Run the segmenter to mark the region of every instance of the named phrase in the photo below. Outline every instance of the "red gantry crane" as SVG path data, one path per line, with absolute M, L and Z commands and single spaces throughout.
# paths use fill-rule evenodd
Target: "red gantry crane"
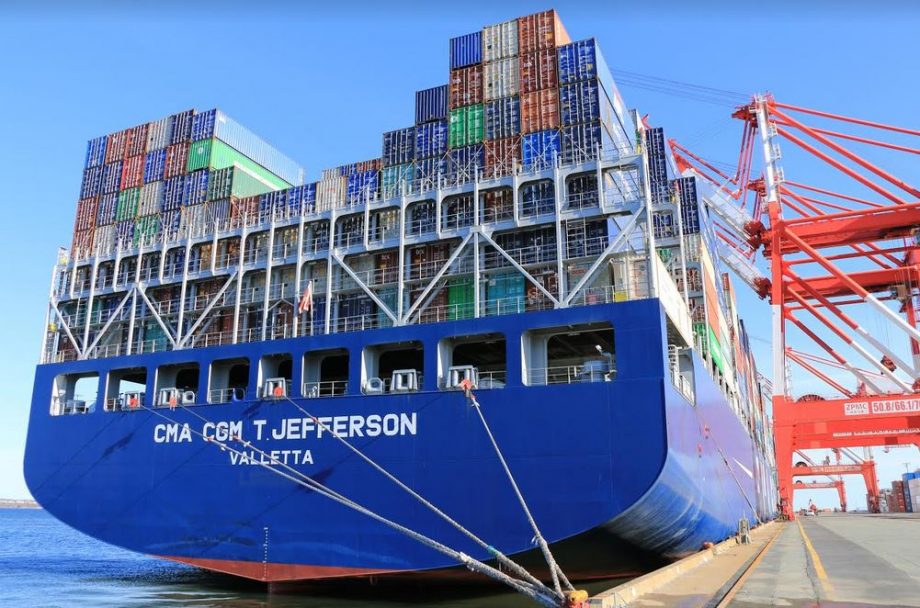
M 781 103 L 768 96 L 758 96 L 732 114 L 744 124 L 737 171 L 731 176 L 672 140 L 672 147 L 679 169 L 686 175 L 695 175 L 709 184 L 712 194 L 703 198 L 710 212 L 715 214 L 723 247 L 722 257 L 760 296 L 769 298 L 772 311 L 773 420 L 780 505 L 785 515 L 793 517 L 793 476 L 806 474 L 862 474 L 870 497 L 879 495 L 873 463 L 811 468 L 807 473 L 793 470 L 793 454 L 800 450 L 870 446 L 920 445 L 920 331 L 917 326 L 917 299 L 920 283 L 920 189 L 868 158 L 882 156 L 903 171 L 917 168 L 919 131 Z M 831 388 L 829 394 L 810 393 L 793 397 L 788 374 L 794 365 Z M 769 277 L 762 276 L 753 263 L 757 251 L 761 249 L 770 269 Z M 754 155 L 758 147 L 762 156 L 762 174 L 753 174 Z M 884 330 L 868 330 L 867 319 L 884 325 Z M 784 149 L 793 161 L 780 166 Z

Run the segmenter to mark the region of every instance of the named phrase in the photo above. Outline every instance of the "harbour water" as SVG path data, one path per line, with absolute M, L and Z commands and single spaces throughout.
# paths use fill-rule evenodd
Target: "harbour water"
M 70 608 L 77 606 L 111 607 L 182 606 L 233 608 L 394 608 L 400 606 L 429 606 L 437 608 L 471 608 L 475 607 L 522 608 L 536 605 L 514 593 L 489 585 L 457 588 L 405 586 L 371 586 L 365 582 L 352 582 L 333 585 L 314 585 L 301 589 L 270 590 L 264 585 L 139 555 L 104 544 L 68 528 L 43 511 L 27 509 L 0 509 L 0 605 L 13 607 Z M 592 592 L 615 586 L 616 581 L 602 581 L 586 586 Z

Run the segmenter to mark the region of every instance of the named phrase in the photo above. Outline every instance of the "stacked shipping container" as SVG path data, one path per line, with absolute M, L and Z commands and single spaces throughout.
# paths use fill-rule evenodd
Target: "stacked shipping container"
M 207 229 L 208 225 L 225 220 L 234 200 L 240 197 L 288 187 L 302 181 L 302 169 L 218 110 L 199 113 L 189 110 L 155 121 L 88 141 L 83 182 L 81 186 L 72 247 L 75 256 L 83 257 L 118 246 L 124 248 L 158 241 L 163 235 L 172 238 L 182 229 Z

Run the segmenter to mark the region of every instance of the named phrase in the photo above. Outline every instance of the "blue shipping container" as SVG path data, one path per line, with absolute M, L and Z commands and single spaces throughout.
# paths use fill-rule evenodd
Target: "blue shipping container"
M 443 85 L 416 92 L 415 119 L 417 125 L 431 121 L 446 119 L 448 114 L 448 85 Z
M 583 80 L 607 76 L 605 72 L 609 75 L 609 70 L 597 44 L 594 38 L 578 41 L 559 47 L 558 52 L 558 76 L 560 85 L 569 84 Z
M 181 221 L 181 210 L 171 210 L 160 213 L 161 227 L 162 232 L 169 237 L 175 237 L 180 229 Z
M 583 124 L 562 128 L 562 138 L 563 160 L 568 163 L 584 162 L 597 157 L 598 148 L 610 149 L 613 143 L 606 129 L 598 122 Z
M 265 193 L 259 196 L 259 210 L 261 215 L 280 212 L 286 208 L 288 190 L 281 190 Z
M 450 39 L 450 69 L 455 69 L 476 64 L 481 63 L 482 59 L 481 31 L 476 32 Z
M 175 177 L 167 179 L 165 183 L 163 203 L 162 204 L 162 211 L 177 211 L 183 206 L 184 194 L 185 175 L 180 175 Z
M 122 174 L 122 161 L 117 161 L 104 165 L 102 177 L 102 193 L 110 193 L 118 191 L 120 187 Z
M 81 184 L 80 195 L 80 199 L 96 196 L 102 191 L 103 168 L 97 166 L 89 168 L 84 171 L 83 180 Z
M 524 135 L 522 139 L 522 160 L 524 167 L 530 170 L 541 170 L 555 166 L 555 160 L 561 152 L 559 131 L 555 130 L 546 130 Z
M 287 203 L 289 211 L 300 214 L 313 213 L 315 210 L 317 185 L 315 182 L 287 189 Z
M 159 149 L 147 153 L 145 161 L 144 178 L 144 183 L 149 183 L 155 181 L 162 180 L 164 175 L 166 156 L 166 149 Z
M 458 176 L 471 178 L 483 169 L 485 163 L 484 148 L 483 144 L 475 144 L 473 145 L 452 149 L 449 154 L 448 175 L 452 177 Z
M 107 139 L 106 135 L 88 141 L 85 163 L 86 168 L 101 166 L 104 162 Z
M 384 165 L 391 165 L 404 164 L 412 161 L 415 156 L 414 150 L 415 138 L 415 126 L 388 132 L 383 134 L 383 148 L 382 161 Z
M 184 206 L 190 206 L 200 204 L 207 201 L 207 192 L 209 176 L 209 171 L 204 169 L 187 174 L 183 194 L 183 202 Z
M 379 172 L 376 170 L 360 172 L 353 173 L 347 177 L 347 196 L 350 201 L 355 202 L 359 202 L 375 198 L 378 190 L 379 178 Z
M 443 156 L 447 151 L 449 136 L 448 123 L 447 119 L 418 125 L 415 130 L 415 157 L 418 159 L 427 158 L 435 156 Z
M 520 99 L 516 96 L 496 99 L 485 104 L 485 139 L 490 140 L 516 136 L 520 134 L 521 128 Z
M 102 195 L 100 199 L 97 215 L 96 225 L 98 226 L 114 224 L 116 215 L 118 194 L 116 193 Z
M 198 113 L 193 116 L 191 126 L 191 141 L 198 141 L 211 138 L 215 132 L 216 108 L 205 112 Z
M 191 133 L 194 110 L 188 110 L 170 116 L 173 126 L 169 144 L 183 143 L 191 141 Z
M 420 182 L 422 188 L 428 188 L 437 183 L 440 177 L 448 173 L 448 159 L 444 156 L 421 159 L 415 163 L 415 178 Z
M 126 221 L 118 222 L 115 229 L 117 243 L 122 246 L 126 246 L 133 243 L 134 231 L 135 224 L 134 220 L 130 220 Z
M 616 121 L 613 106 L 608 96 L 596 79 L 561 86 L 559 95 L 561 124 L 565 126 L 601 120 L 608 126 L 608 131 L 613 131 Z

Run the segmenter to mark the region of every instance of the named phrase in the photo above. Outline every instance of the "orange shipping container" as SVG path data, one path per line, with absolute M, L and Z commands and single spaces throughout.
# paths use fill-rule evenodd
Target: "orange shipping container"
M 465 68 L 452 70 L 450 76 L 449 105 L 450 109 L 481 103 L 483 99 L 483 68 L 481 64 Z
M 519 32 L 519 54 L 522 55 L 545 49 L 552 49 L 567 44 L 571 41 L 555 10 L 549 10 L 544 12 L 519 18 L 518 22 Z
M 525 94 L 521 96 L 521 117 L 522 133 L 526 134 L 559 127 L 558 89 L 551 88 Z
M 166 162 L 165 166 L 164 179 L 168 179 L 185 173 L 188 153 L 190 144 L 186 142 L 172 145 L 167 148 Z
M 549 88 L 556 88 L 558 84 L 557 67 L 557 54 L 555 49 L 547 49 L 521 56 L 519 60 L 520 70 L 520 93 L 528 93 Z
M 515 167 L 520 164 L 521 154 L 520 139 L 516 137 L 485 141 L 485 173 L 484 177 L 488 178 L 495 177 L 499 177 L 512 174 Z
M 107 136 L 107 141 L 105 153 L 105 164 L 124 159 L 127 140 L 129 130 L 124 130 Z
M 140 187 L 143 183 L 145 160 L 145 154 L 129 157 L 124 162 L 122 171 L 121 188 L 123 190 L 131 188 Z
M 75 231 L 71 250 L 75 257 L 77 257 L 78 252 L 80 256 L 84 256 L 88 254 L 92 251 L 94 238 L 94 230 L 92 229 L 80 231 L 76 232 Z
M 128 157 L 144 154 L 146 151 L 148 126 L 146 123 L 127 130 L 128 135 L 126 145 L 125 156 Z

